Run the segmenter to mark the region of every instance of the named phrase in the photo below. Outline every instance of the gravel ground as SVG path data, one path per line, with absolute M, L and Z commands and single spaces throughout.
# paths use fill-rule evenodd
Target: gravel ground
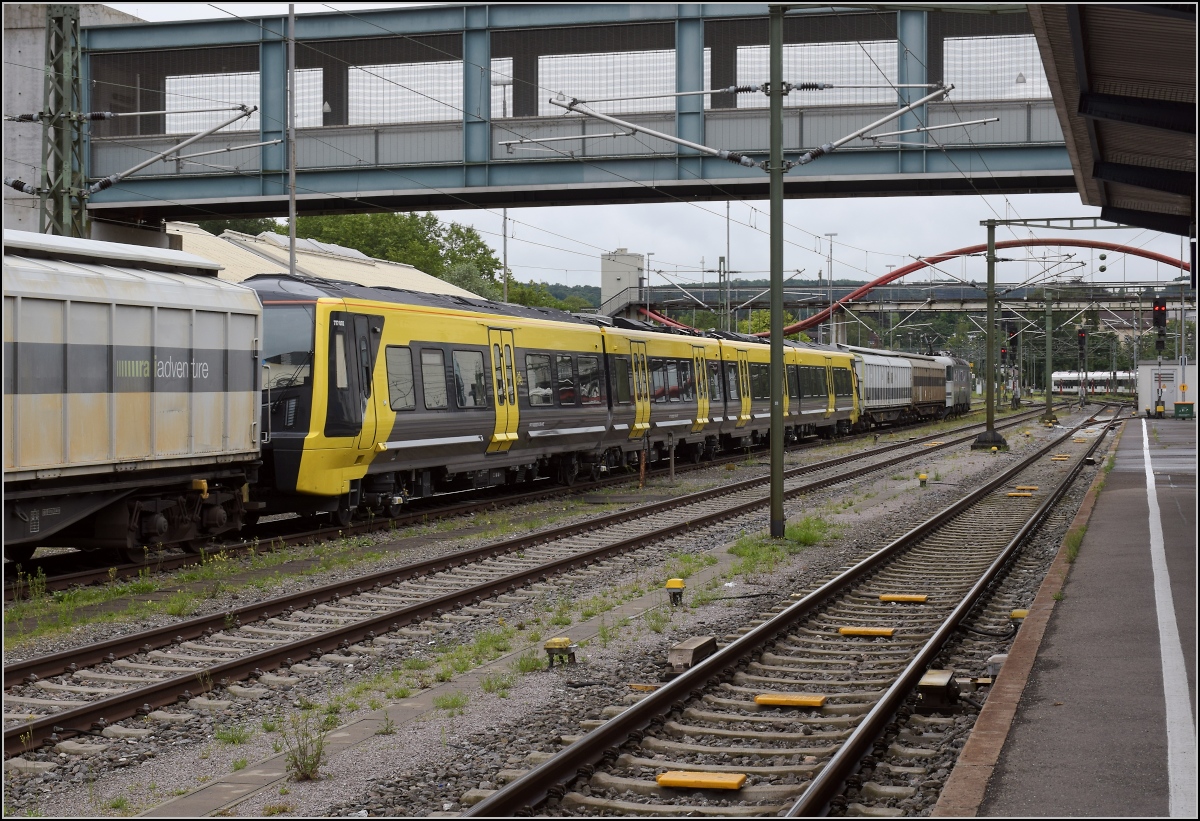
M 283 789 L 252 797 L 235 808 L 235 814 L 254 815 L 277 810 L 299 816 L 371 814 L 412 815 L 457 811 L 462 794 L 471 788 L 494 789 L 498 769 L 521 767 L 530 750 L 554 751 L 559 735 L 580 733 L 578 722 L 621 700 L 629 682 L 657 678 L 669 646 L 698 632 L 724 636 L 769 606 L 770 599 L 742 599 L 677 612 L 661 634 L 636 621 L 607 646 L 585 647 L 579 666 L 520 677 L 506 697 L 472 691 L 464 714 L 452 717 L 439 710 L 389 736 L 377 736 L 330 759 L 318 782 L 290 783 Z M 262 719 L 295 711 L 302 698 L 322 705 L 341 698 L 341 721 L 370 713 L 369 698 L 389 699 L 383 691 L 349 698 L 345 689 L 377 672 L 389 672 L 417 652 L 411 647 L 352 669 L 338 669 L 255 702 L 237 701 L 218 715 L 200 715 L 166 730 L 158 723 L 151 738 L 116 743 L 100 756 L 86 759 L 40 752 L 36 758 L 58 760 L 59 766 L 47 775 L 21 776 L 6 772 L 6 811 L 22 814 L 117 815 L 145 808 L 233 770 L 240 758 L 252 763 L 271 755 L 281 736 L 263 729 Z M 804 550 L 784 573 L 737 583 L 742 592 L 794 591 L 829 575 L 894 538 L 959 495 L 955 482 L 973 485 L 1002 468 L 1043 433 L 1035 427 L 1033 438 L 1009 435 L 1013 455 L 960 452 L 933 454 L 922 466 L 934 483 L 920 491 L 910 470 L 807 497 L 788 506 L 789 517 L 819 514 L 841 526 L 842 538 Z M 758 520 L 661 544 L 632 573 L 614 568 L 571 583 L 571 596 L 575 601 L 647 578 L 671 551 L 703 552 L 723 544 L 743 530 L 765 527 L 765 515 Z M 458 627 L 448 627 L 439 640 L 465 642 L 503 617 L 510 624 L 535 618 L 539 601 Z M 112 624 L 84 629 L 67 640 L 26 652 L 42 654 L 114 633 Z M 246 743 L 228 745 L 215 739 L 217 729 L 240 724 L 255 731 Z M 363 573 L 361 566 L 283 583 L 301 587 Z M 708 481 L 690 473 L 686 484 L 719 483 L 731 474 L 717 469 Z M 806 462 L 830 457 L 832 448 L 799 453 Z M 252 600 L 241 597 L 211 604 L 215 611 Z M 743 479 L 766 468 L 740 466 L 734 478 Z M 421 553 L 460 549 L 462 541 L 449 546 L 425 546 Z M 581 678 L 605 684 L 580 688 L 567 686 Z M 346 700 L 360 702 L 356 713 Z

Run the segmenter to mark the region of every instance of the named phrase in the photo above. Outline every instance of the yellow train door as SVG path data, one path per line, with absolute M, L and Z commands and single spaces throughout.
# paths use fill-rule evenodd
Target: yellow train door
M 825 417 L 826 419 L 833 414 L 836 408 L 835 381 L 833 375 L 833 362 L 831 357 L 825 357 L 826 367 L 826 375 L 828 396 L 827 397 L 827 406 Z
M 693 346 L 693 368 L 697 407 L 697 415 L 692 428 L 692 432 L 701 433 L 709 420 L 710 401 L 707 365 L 704 348 Z
M 645 342 L 631 341 L 631 348 L 634 383 L 635 419 L 630 432 L 629 439 L 638 439 L 645 435 L 650 426 L 650 385 Z
M 493 433 L 487 449 L 488 453 L 507 452 L 516 440 L 519 420 L 519 409 L 517 401 L 513 330 L 489 328 L 489 343 L 491 350 L 491 364 L 496 419 Z
M 751 418 L 751 405 L 752 401 L 751 386 L 748 365 L 748 352 L 743 350 L 737 350 L 737 367 L 741 405 L 736 428 L 743 428 Z

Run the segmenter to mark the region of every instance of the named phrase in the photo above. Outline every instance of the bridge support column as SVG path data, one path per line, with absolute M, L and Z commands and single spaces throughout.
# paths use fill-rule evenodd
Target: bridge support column
M 928 82 L 927 60 L 928 14 L 924 11 L 911 11 L 901 10 L 897 12 L 898 51 L 898 84 L 923 84 Z M 898 152 L 900 173 L 925 173 L 925 151 L 921 149 L 906 150 L 902 146 Z M 923 106 L 913 111 L 900 116 L 896 130 L 904 130 L 928 125 L 927 106 Z M 906 105 L 924 96 L 926 92 L 918 88 L 900 88 L 898 105 Z M 926 143 L 926 136 L 922 133 L 903 135 L 897 139 L 903 143 Z
M 492 79 L 490 41 L 488 26 L 488 6 L 469 6 L 464 9 L 467 18 L 463 39 L 464 124 L 463 139 L 463 154 L 465 166 L 465 185 L 470 186 L 486 186 L 488 182 L 488 166 L 491 150 L 490 108 Z
M 704 22 L 699 4 L 679 4 L 676 25 L 676 92 L 700 90 L 704 88 Z M 676 97 L 676 136 L 700 144 L 704 144 L 705 125 L 704 120 L 704 97 L 699 95 Z M 701 157 L 695 149 L 679 146 L 677 150 L 680 166 L 678 178 L 683 179 L 694 174 L 697 179 L 702 175 Z

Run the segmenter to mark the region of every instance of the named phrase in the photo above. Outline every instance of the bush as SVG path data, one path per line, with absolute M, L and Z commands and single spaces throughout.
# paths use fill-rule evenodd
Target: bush
M 290 716 L 288 725 L 281 730 L 287 752 L 285 758 L 287 769 L 295 780 L 315 780 L 319 778 L 319 768 L 323 759 L 325 738 L 321 726 L 321 721 L 314 712 L 306 710 Z

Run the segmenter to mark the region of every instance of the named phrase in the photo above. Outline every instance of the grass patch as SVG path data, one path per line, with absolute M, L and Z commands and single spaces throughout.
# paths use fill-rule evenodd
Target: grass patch
M 232 764 L 232 770 L 236 772 L 245 769 L 248 765 L 248 760 L 245 758 L 241 758 L 233 761 Z
M 522 675 L 545 670 L 547 666 L 547 659 L 535 650 L 529 650 L 519 656 L 509 665 L 510 669 L 517 673 Z
M 1065 599 L 1065 594 L 1060 590 L 1052 594 L 1053 601 L 1060 602 Z
M 120 796 L 106 803 L 106 808 L 117 810 L 123 810 L 127 809 L 129 805 L 128 801 L 125 797 Z
M 218 726 L 214 732 L 215 738 L 219 741 L 225 744 L 238 745 L 245 743 L 252 737 L 253 732 L 249 727 L 239 724 L 234 725 Z
M 748 575 L 773 572 L 787 557 L 800 551 L 804 547 L 817 544 L 828 538 L 832 530 L 831 525 L 819 516 L 810 516 L 800 521 L 786 526 L 784 539 L 778 540 L 772 539 L 762 534 L 743 536 L 728 551 L 740 559 L 730 568 L 733 575 Z
M 662 633 L 670 620 L 670 614 L 662 609 L 658 608 L 654 608 L 645 612 L 643 619 L 648 629 L 656 633 Z
M 685 553 L 675 553 L 668 556 L 665 569 L 668 578 L 687 578 L 705 567 L 710 566 L 718 561 L 716 557 L 707 553 L 698 555 Z
M 273 816 L 292 812 L 295 808 L 293 805 L 285 803 L 279 803 L 275 804 L 271 804 L 265 805 L 262 809 L 263 816 Z
M 445 710 L 449 716 L 462 715 L 469 700 L 468 696 L 460 691 L 456 691 L 453 693 L 445 694 L 434 697 L 433 704 L 435 708 Z
M 516 679 L 515 673 L 511 672 L 496 672 L 483 677 L 481 684 L 483 690 L 488 693 L 495 694 L 501 698 L 507 698 L 510 690 Z
M 1069 563 L 1074 563 L 1078 556 L 1083 539 L 1087 529 L 1086 525 L 1076 529 L 1072 530 L 1066 535 L 1065 542 L 1066 556 Z

